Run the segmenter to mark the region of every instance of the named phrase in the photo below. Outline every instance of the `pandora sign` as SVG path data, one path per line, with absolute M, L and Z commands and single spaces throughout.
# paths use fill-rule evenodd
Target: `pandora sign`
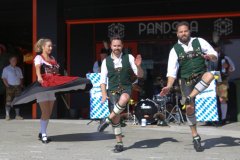
M 172 34 L 176 33 L 176 26 L 179 22 L 180 21 L 176 21 L 170 22 L 163 21 L 161 22 L 148 22 L 144 23 L 142 22 L 138 24 L 138 27 L 139 35 L 155 35 L 168 34 Z M 191 31 L 192 32 L 198 32 L 198 22 L 196 21 L 190 21 L 189 23 L 188 21 Z

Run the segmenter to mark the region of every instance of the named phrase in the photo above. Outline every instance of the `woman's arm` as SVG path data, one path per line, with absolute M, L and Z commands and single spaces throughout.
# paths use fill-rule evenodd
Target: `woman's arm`
M 43 81 L 40 69 L 41 67 L 40 63 L 39 65 L 38 63 L 36 66 L 35 64 L 36 71 L 37 79 L 39 83 L 43 83 Z

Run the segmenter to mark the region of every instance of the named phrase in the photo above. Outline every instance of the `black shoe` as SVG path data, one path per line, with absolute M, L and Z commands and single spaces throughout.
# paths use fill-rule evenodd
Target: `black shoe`
M 108 118 L 104 118 L 100 123 L 100 125 L 98 127 L 98 132 L 103 132 L 109 125 L 109 123 L 105 120 Z
M 41 140 L 43 144 L 44 143 L 45 144 L 49 143 L 48 137 L 46 136 L 42 136 Z
M 42 140 L 42 134 L 40 132 L 38 135 L 39 140 Z M 52 141 L 51 138 L 47 137 L 47 139 L 49 142 Z
M 204 149 L 201 145 L 201 137 L 198 135 L 194 137 L 193 139 L 194 149 L 197 151 L 195 152 L 200 152 L 204 151 Z
M 127 125 L 124 120 L 122 120 L 120 121 L 121 127 L 126 127 Z
M 167 122 L 164 120 L 158 120 L 157 125 L 158 126 L 168 126 Z
M 115 147 L 113 151 L 115 153 L 119 153 L 123 151 L 123 145 L 122 144 L 118 144 L 116 145 L 115 146 Z
M 187 97 L 180 100 L 180 103 L 183 105 L 188 105 L 192 103 L 192 98 L 189 96 L 187 96 Z

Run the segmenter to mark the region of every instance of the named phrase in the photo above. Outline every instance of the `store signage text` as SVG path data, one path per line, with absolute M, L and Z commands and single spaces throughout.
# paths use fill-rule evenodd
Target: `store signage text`
M 179 22 L 180 21 L 168 22 L 164 21 L 162 22 L 152 22 L 144 23 L 142 22 L 138 24 L 138 27 L 139 35 L 153 35 L 170 34 L 175 34 L 176 32 L 176 26 Z M 198 32 L 198 22 L 196 21 L 190 21 L 189 23 L 188 21 L 191 31 L 192 32 Z

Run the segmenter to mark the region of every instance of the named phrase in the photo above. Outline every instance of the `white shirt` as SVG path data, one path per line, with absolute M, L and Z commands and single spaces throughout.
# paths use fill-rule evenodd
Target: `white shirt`
M 23 77 L 22 70 L 18 67 L 16 66 L 14 67 L 10 65 L 9 65 L 3 69 L 2 78 L 6 79 L 9 85 L 20 85 L 21 83 L 21 79 L 23 79 Z
M 35 66 L 40 64 L 40 65 L 44 64 L 52 66 L 52 65 L 43 59 L 41 55 L 37 55 L 34 59 L 34 62 Z
M 170 52 L 168 62 L 167 77 L 171 77 L 175 78 L 177 77 L 177 73 L 179 68 L 178 57 L 176 52 L 174 48 L 172 48 Z M 210 55 L 211 54 L 216 56 L 217 58 L 218 56 L 218 54 L 217 53 L 209 43 L 205 40 L 201 38 L 198 38 L 201 48 L 202 52 Z M 187 46 L 178 40 L 178 44 L 180 44 L 183 48 L 186 53 L 190 51 L 193 51 L 192 42 L 197 37 L 191 37 L 190 41 Z
M 107 84 L 107 78 L 108 72 L 106 63 L 106 59 L 104 59 L 102 63 L 101 69 L 101 73 L 100 84 Z M 114 68 L 117 68 L 122 67 L 122 52 L 119 58 L 115 57 L 117 58 L 113 58 L 112 54 L 111 53 L 111 58 L 115 60 L 113 61 L 114 65 Z M 136 76 L 138 71 L 137 69 L 137 66 L 136 66 L 134 61 L 135 59 L 131 54 L 127 54 L 129 55 L 129 62 L 133 71 Z

